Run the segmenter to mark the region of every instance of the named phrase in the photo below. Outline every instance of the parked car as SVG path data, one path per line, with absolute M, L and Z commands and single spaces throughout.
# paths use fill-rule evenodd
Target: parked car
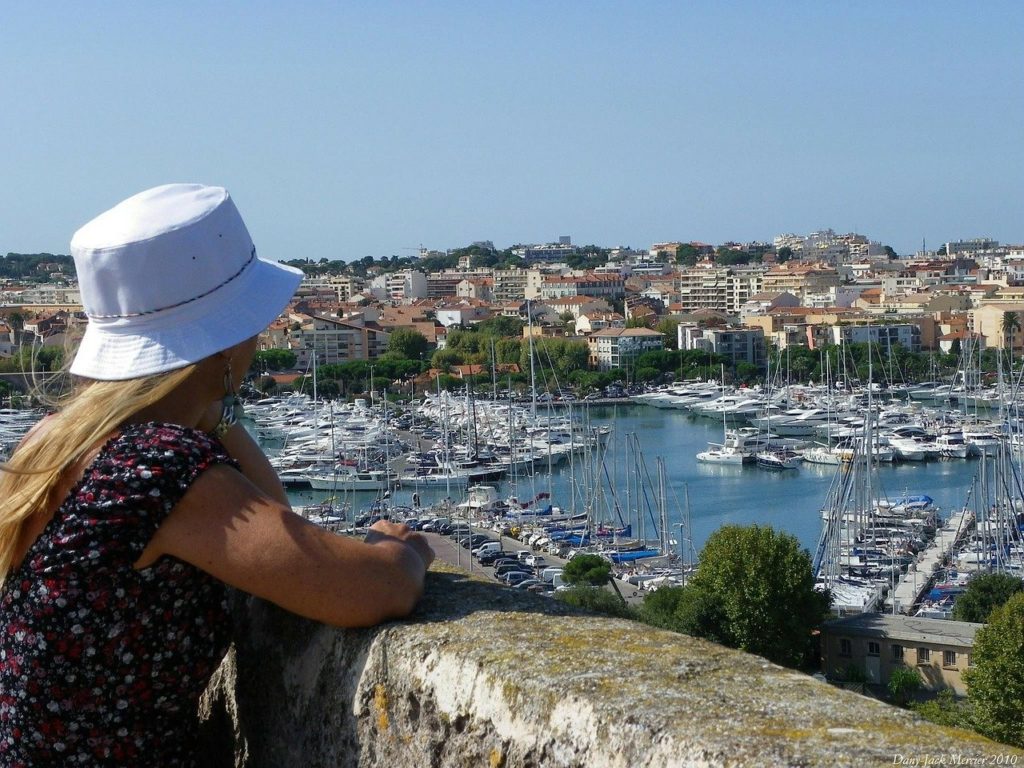
M 546 583 L 551 583 L 556 575 L 560 575 L 564 572 L 562 567 L 551 566 L 543 569 L 540 573 L 540 579 Z
M 526 590 L 533 586 L 537 586 L 543 583 L 534 578 L 527 578 L 520 581 L 513 586 L 518 589 Z
M 522 571 L 509 571 L 501 576 L 502 582 L 509 586 L 515 586 L 523 581 L 532 580 L 530 574 Z
M 479 559 L 483 555 L 489 552 L 496 552 L 500 551 L 500 543 L 497 541 L 488 539 L 488 540 L 471 549 L 473 555 Z
M 524 559 L 525 564 L 533 568 L 541 568 L 547 565 L 546 559 L 541 555 L 534 554 L 528 556 Z
M 485 551 L 478 558 L 481 565 L 495 565 L 497 561 L 510 558 L 511 553 L 498 549 L 495 550 Z
M 516 552 L 516 556 L 520 562 L 525 562 L 526 558 L 533 554 L 531 550 L 519 550 Z
M 520 564 L 507 564 L 496 567 L 494 572 L 496 577 L 500 578 L 510 572 L 517 572 L 522 573 L 527 577 L 532 577 L 534 573 Z
M 459 540 L 462 547 L 473 550 L 485 543 L 492 541 L 490 537 L 485 534 L 481 534 L 477 533 Z

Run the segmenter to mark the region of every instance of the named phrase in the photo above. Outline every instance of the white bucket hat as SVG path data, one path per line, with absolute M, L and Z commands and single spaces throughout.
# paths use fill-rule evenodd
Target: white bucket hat
M 301 270 L 260 259 L 236 207 L 225 189 L 195 184 L 169 184 L 141 192 L 93 219 L 74 234 L 71 245 L 88 325 L 70 370 L 75 375 L 100 380 L 127 380 L 181 368 L 251 338 L 266 328 L 288 303 L 302 279 Z

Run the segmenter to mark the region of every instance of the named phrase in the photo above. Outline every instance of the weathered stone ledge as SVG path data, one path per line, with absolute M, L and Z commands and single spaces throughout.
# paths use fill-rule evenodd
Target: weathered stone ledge
M 581 614 L 553 600 L 501 588 L 441 565 L 432 570 L 424 600 L 411 620 L 362 631 L 339 631 L 297 618 L 259 600 L 239 600 L 240 639 L 220 670 L 204 702 L 205 726 L 213 734 L 212 751 L 245 768 L 292 766 L 430 766 L 434 768 L 557 766 L 658 767 L 740 765 L 891 765 L 899 758 L 979 758 L 1020 753 L 969 733 L 935 726 L 877 701 L 843 691 L 755 657 L 691 638 L 633 623 Z

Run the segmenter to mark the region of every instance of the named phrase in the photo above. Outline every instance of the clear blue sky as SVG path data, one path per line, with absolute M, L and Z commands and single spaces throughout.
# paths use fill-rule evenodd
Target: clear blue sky
M 541 2 L 78 2 L 4 3 L 0 25 L 0 252 L 67 252 L 71 233 L 89 218 L 136 191 L 173 180 L 218 183 L 232 191 L 264 258 L 351 258 L 411 254 L 413 247 L 449 248 L 488 238 L 500 247 L 569 235 L 579 244 L 648 246 L 662 240 L 749 240 L 825 228 L 862 232 L 905 253 L 951 239 L 986 236 L 1013 243 L 1024 242 L 1024 47 L 1022 2 Z

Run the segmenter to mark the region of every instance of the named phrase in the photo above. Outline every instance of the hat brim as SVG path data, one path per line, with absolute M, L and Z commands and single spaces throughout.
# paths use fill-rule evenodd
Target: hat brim
M 112 381 L 132 379 L 166 372 L 187 366 L 257 335 L 276 319 L 294 295 L 304 275 L 301 271 L 283 264 L 256 258 L 239 277 L 200 300 L 155 313 L 152 318 L 110 319 L 90 319 L 70 369 L 73 375 L 97 380 Z

